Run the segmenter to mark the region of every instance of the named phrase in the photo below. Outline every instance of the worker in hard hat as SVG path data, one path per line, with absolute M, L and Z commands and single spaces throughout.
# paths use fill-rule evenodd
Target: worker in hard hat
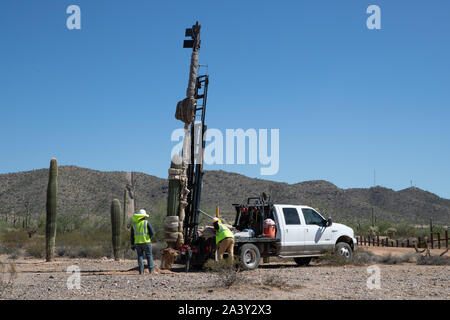
M 215 218 L 211 221 L 216 231 L 216 245 L 218 249 L 218 259 L 221 260 L 223 259 L 223 254 L 228 251 L 228 256 L 230 259 L 230 261 L 233 261 L 234 255 L 234 235 L 228 227 L 222 224 L 219 218 Z
M 133 222 L 131 228 L 131 246 L 132 250 L 136 250 L 138 257 L 139 273 L 142 274 L 144 273 L 144 267 L 143 256 L 145 252 L 147 260 L 149 270 L 150 274 L 154 272 L 154 265 L 153 261 L 152 252 L 151 239 L 155 233 L 149 221 L 145 220 L 150 216 L 142 209 L 133 215 Z

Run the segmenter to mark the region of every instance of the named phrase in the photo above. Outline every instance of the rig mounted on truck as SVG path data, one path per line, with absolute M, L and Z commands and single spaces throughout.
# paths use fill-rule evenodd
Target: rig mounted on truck
M 165 221 L 165 239 L 169 247 L 163 251 L 162 268 L 169 268 L 174 261 L 173 257 L 178 256 L 179 262 L 185 264 L 187 272 L 192 266 L 201 266 L 209 259 L 215 257 L 216 247 L 214 235 L 199 231 L 199 214 L 209 215 L 200 209 L 200 205 L 203 177 L 203 156 L 205 145 L 203 137 L 207 129 L 205 118 L 209 79 L 209 75 L 198 75 L 201 25 L 197 23 L 185 31 L 185 36 L 191 38 L 184 41 L 183 48 L 192 48 L 188 86 L 185 98 L 177 104 L 175 118 L 184 122 L 185 138 L 184 136 L 182 155 L 174 155 L 169 172 L 169 188 L 167 214 Z M 298 265 L 307 265 L 313 257 L 317 257 L 328 251 L 333 250 L 350 259 L 356 246 L 353 229 L 325 218 L 316 210 L 308 206 L 276 204 L 271 201 L 270 196 L 263 193 L 258 197 L 248 198 L 246 204 L 233 204 L 236 214 L 233 226 L 235 241 L 234 251 L 238 254 L 242 268 L 250 270 L 257 268 L 261 258 L 275 257 L 294 259 Z

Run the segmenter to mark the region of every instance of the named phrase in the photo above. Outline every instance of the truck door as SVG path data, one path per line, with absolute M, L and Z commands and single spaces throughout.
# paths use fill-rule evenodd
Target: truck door
M 278 210 L 279 214 L 279 219 L 283 221 L 282 236 L 281 255 L 299 255 L 303 249 L 304 229 L 305 226 L 301 224 L 301 220 L 297 208 L 293 207 L 283 207 Z
M 306 254 L 317 254 L 329 250 L 333 249 L 334 246 L 332 242 L 332 231 L 330 227 L 326 228 L 326 220 L 318 213 L 314 210 L 309 208 L 302 208 L 301 210 L 303 214 L 305 225 L 304 249 Z

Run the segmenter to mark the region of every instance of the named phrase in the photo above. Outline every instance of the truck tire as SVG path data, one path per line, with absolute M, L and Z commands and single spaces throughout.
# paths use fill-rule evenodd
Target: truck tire
M 305 266 L 309 265 L 310 261 L 311 261 L 311 257 L 296 257 L 298 258 L 294 258 L 294 262 L 295 261 L 297 265 L 301 266 Z
M 353 254 L 352 249 L 348 243 L 342 242 L 340 242 L 336 244 L 336 253 L 343 256 L 349 260 L 351 259 Z
M 259 250 L 255 245 L 248 243 L 249 244 L 244 244 L 240 249 L 239 251 L 240 263 L 244 270 L 252 270 L 256 269 L 259 265 L 260 261 L 260 254 Z

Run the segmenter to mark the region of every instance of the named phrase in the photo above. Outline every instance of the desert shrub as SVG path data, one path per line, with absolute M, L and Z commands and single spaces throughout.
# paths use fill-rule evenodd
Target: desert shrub
M 393 255 L 390 253 L 386 255 L 378 257 L 377 258 L 377 262 L 390 265 L 403 263 L 414 262 L 416 259 L 416 254 L 411 252 L 401 255 Z
M 205 263 L 204 268 L 207 270 L 216 273 L 218 280 L 217 284 L 228 288 L 232 286 L 236 283 L 240 283 L 243 282 L 244 278 L 237 270 L 236 266 L 238 265 L 238 260 L 233 263 L 228 259 L 224 259 L 217 261 L 210 259 Z
M 378 257 L 377 262 L 384 264 L 390 264 L 388 265 L 397 264 L 401 262 L 401 261 L 397 256 L 393 256 L 390 252 L 389 254 L 382 256 Z
M 417 264 L 420 265 L 449 265 L 450 263 L 450 259 L 447 257 L 438 255 L 424 256 L 420 255 L 417 259 Z
M 386 235 L 390 238 L 394 238 L 397 233 L 397 229 L 393 227 L 389 227 L 391 228 L 386 229 L 385 234 Z
M 270 287 L 275 287 L 281 289 L 287 288 L 288 287 L 288 283 L 283 279 L 277 275 L 271 274 L 266 277 L 262 283 L 263 284 Z
M 26 245 L 25 250 L 26 254 L 32 257 L 39 258 L 43 258 L 45 257 L 46 249 L 45 238 L 37 238 L 32 241 L 31 241 Z
M 316 259 L 317 263 L 321 265 L 326 265 L 337 266 L 349 264 L 350 262 L 348 259 L 343 256 L 333 251 L 327 251 L 321 256 Z
M 377 226 L 371 226 L 370 228 L 369 226 L 368 235 L 370 237 L 375 237 L 379 234 L 379 230 Z
M 358 265 L 362 265 L 369 264 L 375 261 L 376 260 L 376 256 L 370 251 L 359 248 L 353 252 L 353 256 L 351 261 L 350 262 L 351 264 Z
M 417 253 L 409 252 L 402 255 L 401 254 L 401 258 L 402 262 L 407 263 L 411 263 L 416 261 L 418 257 Z
M 383 220 L 379 220 L 381 221 L 377 221 L 376 224 L 377 227 L 380 235 L 382 234 L 386 234 L 386 231 L 390 228 L 394 227 L 393 223 L 389 221 Z
M 58 256 L 66 256 L 74 258 L 78 257 L 87 258 L 94 258 L 107 257 L 111 256 L 112 247 L 111 232 L 109 228 L 97 229 L 91 228 L 87 230 L 69 232 L 57 235 L 56 242 L 56 247 L 55 251 Z
M 396 226 L 397 232 L 397 236 L 400 237 L 411 237 L 417 235 L 418 229 L 408 224 L 402 223 L 403 224 L 399 224 Z
M 9 254 L 13 253 L 23 248 L 28 243 L 29 239 L 29 237 L 26 231 L 22 230 L 17 230 L 13 229 L 2 233 L 1 238 L 1 243 L 2 251 Z

